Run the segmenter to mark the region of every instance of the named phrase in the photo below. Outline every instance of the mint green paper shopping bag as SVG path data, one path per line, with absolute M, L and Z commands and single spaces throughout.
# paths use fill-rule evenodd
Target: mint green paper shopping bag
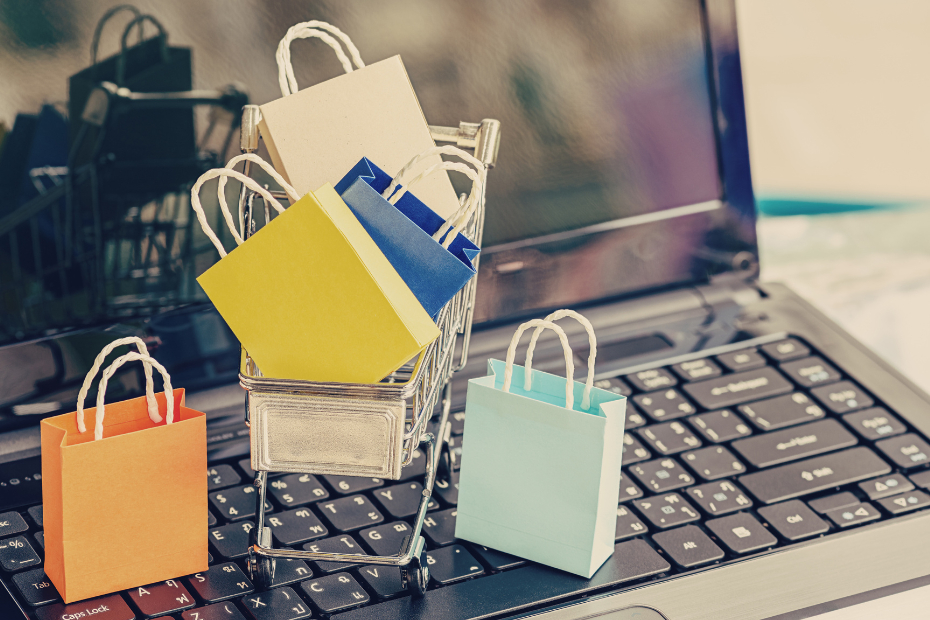
M 592 387 L 596 345 L 590 323 L 572 310 L 560 310 L 543 320 L 535 319 L 520 326 L 510 344 L 506 362 L 489 359 L 487 376 L 470 380 L 468 386 L 456 526 L 456 537 L 589 578 L 613 552 L 620 481 L 626 398 L 617 394 Z M 575 382 L 572 354 L 563 330 L 550 321 L 567 316 L 575 317 L 587 328 L 591 349 L 586 384 Z M 532 355 L 536 340 L 543 329 L 553 329 L 561 340 L 565 354 L 567 378 L 531 369 Z M 519 338 L 529 327 L 537 327 L 528 350 L 525 368 L 513 363 Z M 557 500 L 540 506 L 539 497 L 553 497 L 552 488 L 558 488 Z

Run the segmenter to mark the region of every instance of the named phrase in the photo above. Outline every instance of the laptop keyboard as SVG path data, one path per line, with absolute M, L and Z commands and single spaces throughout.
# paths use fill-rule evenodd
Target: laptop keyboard
M 255 593 L 244 564 L 256 507 L 248 458 L 213 462 L 208 474 L 210 569 L 202 573 L 125 592 L 65 606 L 43 572 L 42 509 L 38 505 L 0 514 L 0 568 L 8 593 L 0 592 L 0 612 L 15 599 L 30 617 L 44 620 L 91 617 L 95 620 L 170 618 L 177 620 L 291 620 L 335 616 L 347 619 L 431 617 L 456 618 L 491 615 L 559 597 L 577 597 L 726 562 L 930 507 L 930 445 L 915 430 L 813 348 L 796 338 L 604 380 L 596 385 L 629 396 L 615 554 L 590 581 L 454 538 L 458 479 L 438 483 L 425 527 L 432 588 L 417 602 L 401 589 L 398 568 L 279 560 L 273 590 Z M 317 551 L 393 553 L 410 530 L 422 488 L 424 457 L 420 452 L 399 481 L 299 474 L 271 475 L 268 520 L 276 546 Z M 452 413 L 452 449 L 461 452 L 464 412 Z

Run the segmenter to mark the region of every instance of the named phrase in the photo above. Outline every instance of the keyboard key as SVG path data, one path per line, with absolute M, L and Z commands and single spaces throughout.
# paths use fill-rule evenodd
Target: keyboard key
M 5 571 L 10 572 L 18 571 L 26 568 L 36 566 L 41 564 L 41 560 L 28 540 L 23 536 L 18 536 L 0 541 L 0 565 Z
M 454 508 L 432 513 L 426 517 L 422 531 L 427 541 L 434 547 L 438 547 L 451 544 L 456 541 L 455 536 L 455 530 L 457 509 Z
M 313 605 L 320 613 L 328 614 L 346 610 L 368 603 L 370 599 L 367 593 L 349 573 L 339 573 L 310 581 L 302 582 L 301 588 Z
M 637 406 L 655 421 L 664 421 L 696 413 L 694 406 L 689 402 L 675 389 L 667 389 L 662 391 L 634 396 L 633 399 Z
M 266 518 L 267 525 L 271 528 L 274 539 L 279 545 L 289 546 L 323 538 L 329 535 L 329 531 L 307 506 L 271 515 Z
M 633 434 L 629 433 L 624 434 L 622 453 L 622 461 L 623 465 L 627 465 L 643 461 L 649 459 L 652 455 Z
M 926 470 L 918 473 L 913 473 L 909 475 L 910 480 L 916 485 L 921 488 L 930 489 L 930 470 Z
M 771 547 L 777 543 L 777 539 L 760 523 L 753 517 L 746 513 L 740 513 L 729 516 L 710 520 L 705 523 L 706 527 L 712 531 L 718 540 L 724 544 L 731 552 L 738 554 L 743 554 Z
M 655 543 L 659 545 L 676 564 L 684 568 L 693 568 L 719 560 L 724 557 L 724 552 L 702 531 L 697 526 L 689 525 L 684 527 L 654 534 L 652 537 Z
M 903 423 L 886 410 L 880 407 L 876 407 L 842 416 L 843 421 L 866 440 L 872 441 L 904 433 L 907 429 Z
M 14 575 L 12 581 L 15 585 L 20 595 L 27 604 L 33 606 L 37 606 L 60 601 L 60 597 L 55 587 L 45 574 L 44 569 L 40 568 Z
M 702 445 L 700 440 L 693 434 L 689 428 L 679 421 L 674 421 L 650 426 L 638 431 L 640 435 L 649 445 L 655 451 L 663 455 L 670 455 L 687 450 L 696 448 Z
M 754 349 L 747 349 L 743 350 L 716 356 L 716 360 L 732 371 L 737 372 L 758 368 L 766 365 L 766 360 Z
M 286 509 L 324 500 L 329 498 L 329 493 L 314 475 L 307 474 L 291 474 L 272 480 L 268 486 L 268 494 L 281 506 Z
M 863 503 L 852 507 L 836 509 L 825 513 L 825 516 L 831 520 L 835 525 L 841 528 L 845 528 L 879 519 L 881 515 L 871 504 Z
M 358 537 L 370 550 L 374 555 L 393 555 L 398 553 L 405 538 L 412 534 L 414 528 L 404 521 L 398 521 L 366 529 L 359 532 Z
M 210 566 L 208 570 L 185 578 L 186 583 L 197 595 L 200 599 L 208 603 L 215 603 L 227 600 L 246 594 L 251 593 L 254 589 L 253 585 L 249 579 L 235 563 L 229 562 Z
M 681 465 L 672 458 L 668 457 L 633 465 L 628 469 L 631 474 L 637 478 L 640 483 L 653 493 L 661 493 L 693 484 L 694 480 L 684 469 Z
M 780 370 L 801 386 L 809 388 L 837 381 L 842 378 L 840 373 L 835 368 L 818 356 L 814 356 L 781 364 Z
M 44 531 L 34 532 L 34 537 L 40 548 L 44 551 L 45 548 Z
M 777 362 L 784 362 L 809 355 L 810 349 L 794 338 L 789 338 L 782 341 L 761 346 L 762 351 L 772 359 Z
M 642 497 L 644 494 L 641 488 L 631 481 L 625 480 L 625 477 L 621 477 L 621 484 L 619 498 L 619 503 Z
M 137 617 L 122 597 L 118 593 L 106 596 L 69 604 L 56 604 L 40 607 L 35 612 L 38 620 L 73 620 L 85 618 L 95 620 L 133 620 Z
M 746 417 L 759 429 L 763 431 L 768 431 L 816 420 L 825 417 L 825 412 L 820 406 L 815 404 L 806 394 L 797 392 L 790 394 L 739 406 L 738 410 Z
M 415 516 L 421 500 L 423 487 L 419 482 L 409 482 L 376 490 L 372 494 L 384 513 L 394 519 L 402 519 Z
M 312 613 L 309 608 L 291 588 L 283 587 L 264 592 L 250 594 L 242 599 L 242 603 L 251 617 L 255 620 L 297 620 L 311 617 Z
M 744 459 L 757 468 L 763 468 L 852 446 L 858 443 L 857 438 L 835 419 L 826 419 L 800 426 L 789 428 L 735 441 L 731 445 Z
M 926 508 L 930 505 L 930 497 L 927 493 L 918 490 L 914 490 L 900 495 L 879 500 L 878 504 L 890 514 L 895 515 L 915 510 Z
M 214 514 L 208 510 L 208 517 L 207 522 L 208 528 L 212 528 L 218 524 L 218 521 Z
M 705 409 L 715 410 L 792 391 L 792 385 L 775 369 L 768 366 L 758 369 L 735 373 L 704 381 L 684 385 L 683 389 Z
M 617 511 L 616 529 L 615 540 L 616 542 L 644 534 L 648 532 L 647 526 L 630 510 L 624 506 L 620 506 Z
M 710 359 L 699 359 L 695 360 L 676 364 L 671 367 L 675 373 L 685 381 L 693 381 L 712 378 L 722 375 L 722 371 L 720 367 Z
M 614 553 L 589 581 L 566 572 L 534 564 L 476 579 L 468 580 L 445 587 L 427 591 L 422 598 L 404 597 L 351 611 L 340 616 L 338 620 L 409 620 L 413 618 L 440 618 L 444 620 L 464 620 L 480 617 L 500 616 L 503 612 L 536 604 L 542 600 L 550 600 L 560 597 L 579 596 L 595 590 L 602 591 L 623 583 L 663 573 L 669 570 L 670 564 L 643 540 L 632 540 L 616 544 Z
M 869 449 L 864 447 L 858 447 L 780 466 L 742 476 L 739 480 L 741 485 L 763 504 L 770 504 L 802 496 L 835 487 L 890 473 L 890 467 Z
M 930 445 L 915 434 L 911 433 L 879 441 L 874 445 L 890 460 L 903 469 L 909 469 L 927 464 L 930 459 Z
M 342 535 L 307 543 L 303 545 L 303 550 L 307 551 L 329 553 L 363 554 L 364 552 L 356 540 L 351 535 Z M 322 561 L 315 561 L 310 563 L 314 568 L 316 572 L 325 574 L 336 573 L 357 565 L 353 563 L 334 562 Z
M 255 517 L 256 511 L 256 488 L 251 484 L 226 489 L 208 494 L 209 500 L 214 510 L 224 518 L 234 522 Z M 266 510 L 272 510 L 271 504 L 266 501 Z
M 870 500 L 877 500 L 894 495 L 910 491 L 914 489 L 912 482 L 900 474 L 894 474 L 860 483 L 858 485 L 863 492 L 867 494 Z
M 628 430 L 640 427 L 646 424 L 648 421 L 644 415 L 636 409 L 632 402 L 628 402 L 625 415 L 625 430 Z
M 166 581 L 127 590 L 128 596 L 143 615 L 151 617 L 180 611 L 194 607 L 195 603 L 193 597 L 179 581 L 173 580 Z
M 738 415 L 729 409 L 715 411 L 692 416 L 687 420 L 705 440 L 714 443 L 724 442 L 751 435 L 752 431 Z
M 27 512 L 30 517 L 36 525 L 40 528 L 44 528 L 44 524 L 43 505 L 37 505 L 29 508 Z
M 628 384 L 618 377 L 614 377 L 612 378 L 602 379 L 594 382 L 594 387 L 625 396 L 631 396 L 633 391 Z
M 255 473 L 251 466 L 250 458 L 241 459 L 238 463 L 239 468 L 244 472 L 246 480 L 254 480 L 255 476 Z
M 488 566 L 494 571 L 500 571 L 518 567 L 527 564 L 526 560 L 520 558 L 482 545 L 472 544 L 471 547 L 477 556 Z
M 182 620 L 247 620 L 234 604 L 228 602 L 226 603 L 219 603 L 184 612 L 181 616 Z
M 400 571 L 398 567 L 373 565 L 359 567 L 358 574 L 361 579 L 368 588 L 374 592 L 376 597 L 380 600 L 385 600 L 403 595 L 407 593 L 407 591 L 401 582 Z
M 417 447 L 414 451 L 412 460 L 410 464 L 402 468 L 399 481 L 405 481 L 413 479 L 422 479 L 425 477 L 426 463 L 425 453 Z
M 383 522 L 384 518 L 366 497 L 362 495 L 356 495 L 318 504 L 319 510 L 335 531 L 349 532 Z
M 842 414 L 872 406 L 874 402 L 870 396 L 864 393 L 860 387 L 849 381 L 841 381 L 834 384 L 813 389 L 811 392 L 822 404 L 835 413 Z
M 349 476 L 326 475 L 321 476 L 338 495 L 351 495 L 382 486 L 384 483 L 383 479 Z
M 781 536 L 789 541 L 794 542 L 827 532 L 829 528 L 828 524 L 813 512 L 809 507 L 799 500 L 790 500 L 790 501 L 760 508 L 758 512 Z
M 701 449 L 686 453 L 681 457 L 688 466 L 699 476 L 705 480 L 710 481 L 746 472 L 745 466 L 727 448 L 720 446 L 710 446 Z
M 242 480 L 241 476 L 229 465 L 218 465 L 207 469 L 208 487 L 208 491 L 210 492 L 239 484 Z
M 445 505 L 452 506 L 457 505 L 459 489 L 459 472 L 452 473 L 450 480 L 444 480 L 436 479 L 434 485 L 434 493 L 442 500 Z
M 689 499 L 697 504 L 703 511 L 711 516 L 720 516 L 748 508 L 752 505 L 752 501 L 733 483 L 728 481 L 710 483 L 686 489 Z
M 457 544 L 432 550 L 427 553 L 427 564 L 429 568 L 430 580 L 440 585 L 446 585 L 483 574 L 485 572 L 482 566 L 463 546 Z
M 636 387 L 639 391 L 648 392 L 668 387 L 675 386 L 678 382 L 675 376 L 667 370 L 663 368 L 657 368 L 638 372 L 624 377 L 626 381 Z
M 809 506 L 818 513 L 823 514 L 832 510 L 854 506 L 860 503 L 859 498 L 849 492 L 841 492 L 843 493 L 834 494 L 819 498 L 808 502 Z
M 20 514 L 16 512 L 7 512 L 0 515 L 0 538 L 27 531 L 28 525 Z M 41 522 L 41 509 L 39 512 L 39 519 Z
M 699 514 L 690 503 L 677 493 L 671 493 L 634 501 L 633 504 L 640 513 L 655 527 L 659 529 L 666 529 L 694 521 L 699 520 Z
M 249 544 L 249 533 L 254 527 L 254 523 L 248 522 L 234 523 L 209 530 L 208 539 L 217 556 L 226 559 L 235 559 L 247 556 Z

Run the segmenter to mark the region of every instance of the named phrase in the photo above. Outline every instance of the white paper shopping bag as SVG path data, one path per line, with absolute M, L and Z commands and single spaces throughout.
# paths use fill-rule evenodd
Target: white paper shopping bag
M 279 44 L 277 58 L 282 98 L 260 106 L 262 118 L 258 127 L 275 167 L 301 196 L 327 183 L 335 185 L 363 156 L 377 162 L 392 177 L 414 156 L 435 145 L 401 59 L 397 56 L 366 66 L 350 39 L 337 28 L 324 22 L 311 21 L 292 26 Z M 347 74 L 298 91 L 290 58 L 290 44 L 296 38 L 320 38 L 335 51 Z M 458 210 L 459 204 L 447 174 L 443 171 L 418 185 L 417 196 L 445 219 Z M 331 34 L 342 40 L 352 58 L 351 62 L 339 42 Z M 440 156 L 434 155 L 427 165 L 440 163 Z

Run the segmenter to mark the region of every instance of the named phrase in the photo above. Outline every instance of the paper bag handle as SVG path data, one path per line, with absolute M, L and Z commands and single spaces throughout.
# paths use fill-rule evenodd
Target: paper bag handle
M 516 331 L 510 343 L 507 353 L 504 376 L 503 392 L 509 392 L 512 379 L 512 374 L 516 348 L 523 333 L 531 327 L 537 327 L 541 329 L 551 329 L 558 335 L 562 344 L 566 365 L 566 409 L 573 409 L 574 364 L 572 358 L 572 352 L 565 334 L 561 327 L 550 321 L 539 319 L 534 319 L 522 324 Z M 530 372 L 527 367 L 526 372 Z
M 105 346 L 97 356 L 92 367 L 86 376 L 77 398 L 77 424 L 80 434 L 86 431 L 84 420 L 84 403 L 93 380 L 96 376 L 106 357 L 116 348 L 120 346 L 135 344 L 142 355 L 149 356 L 147 348 L 143 340 L 138 337 L 126 337 L 113 341 Z M 152 367 L 150 363 L 144 361 L 143 366 L 145 378 L 145 390 L 147 402 L 147 407 L 150 419 L 155 423 L 160 423 L 162 420 L 154 394 L 154 389 Z
M 550 314 L 543 320 L 552 322 L 567 317 L 574 318 L 583 326 L 587 333 L 589 342 L 588 371 L 581 407 L 586 410 L 590 407 L 590 394 L 592 389 L 595 374 L 596 338 L 592 325 L 584 316 L 570 309 L 561 309 Z M 532 383 L 532 359 L 537 341 L 543 330 L 543 327 L 537 327 L 533 334 L 528 348 L 525 366 L 526 370 L 524 386 L 524 391 L 530 391 Z
M 238 180 L 245 185 L 262 196 L 265 201 L 279 213 L 283 213 L 284 208 L 272 195 L 269 190 L 259 185 L 255 180 L 229 168 L 219 168 L 207 171 L 200 177 L 191 189 L 191 207 L 195 212 L 204 232 L 217 249 L 221 257 L 225 257 L 227 253 L 222 244 L 208 223 L 199 196 L 200 190 L 205 182 L 213 178 L 228 176 Z M 237 230 L 225 199 L 223 199 L 220 204 L 226 222 L 238 246 L 244 242 Z M 237 157 L 246 158 L 258 162 L 266 171 L 271 169 L 270 165 L 259 157 L 253 155 L 249 157 L 243 155 Z M 285 182 L 283 186 L 288 195 L 294 197 L 299 197 L 293 187 Z
M 291 60 L 290 45 L 293 40 L 301 38 L 319 38 L 334 50 L 345 72 L 350 73 L 354 70 L 352 64 L 339 42 L 327 33 L 335 35 L 344 44 L 357 68 L 361 69 L 365 66 L 355 45 L 347 35 L 336 27 L 326 22 L 314 20 L 306 22 L 299 23 L 291 27 L 280 41 L 276 51 L 276 60 L 278 68 L 278 78 L 282 96 L 286 96 L 299 92 Z
M 91 50 L 91 66 L 96 66 L 100 40 L 102 34 L 102 30 L 112 17 L 123 11 L 130 11 L 136 18 L 142 15 L 138 8 L 132 5 L 124 4 L 111 7 L 100 19 L 96 25 L 92 39 Z M 136 26 L 138 37 L 138 42 L 141 43 L 144 36 L 144 25 L 139 21 Z M 133 22 L 137 21 L 134 18 Z
M 234 157 L 227 162 L 224 168 L 233 169 L 241 161 L 250 161 L 256 163 L 272 177 L 285 191 L 291 200 L 297 201 L 300 197 L 294 188 L 266 161 L 254 153 L 246 153 Z M 243 243 L 242 236 L 244 232 L 243 210 L 244 204 L 240 204 L 239 213 L 239 234 L 230 222 L 232 221 L 225 194 L 225 187 L 227 183 L 227 176 L 221 176 L 218 181 L 217 194 L 220 206 L 238 244 Z
M 143 14 L 133 19 L 127 26 L 121 39 L 121 50 L 117 58 L 116 71 L 116 82 L 117 86 L 123 86 L 125 79 L 125 73 L 126 57 L 128 37 L 132 28 L 137 25 L 142 28 L 143 22 L 147 21 L 153 24 L 159 32 L 158 36 L 161 40 L 160 51 L 163 63 L 167 63 L 169 59 L 167 44 L 167 35 L 163 27 L 160 22 L 150 15 Z

